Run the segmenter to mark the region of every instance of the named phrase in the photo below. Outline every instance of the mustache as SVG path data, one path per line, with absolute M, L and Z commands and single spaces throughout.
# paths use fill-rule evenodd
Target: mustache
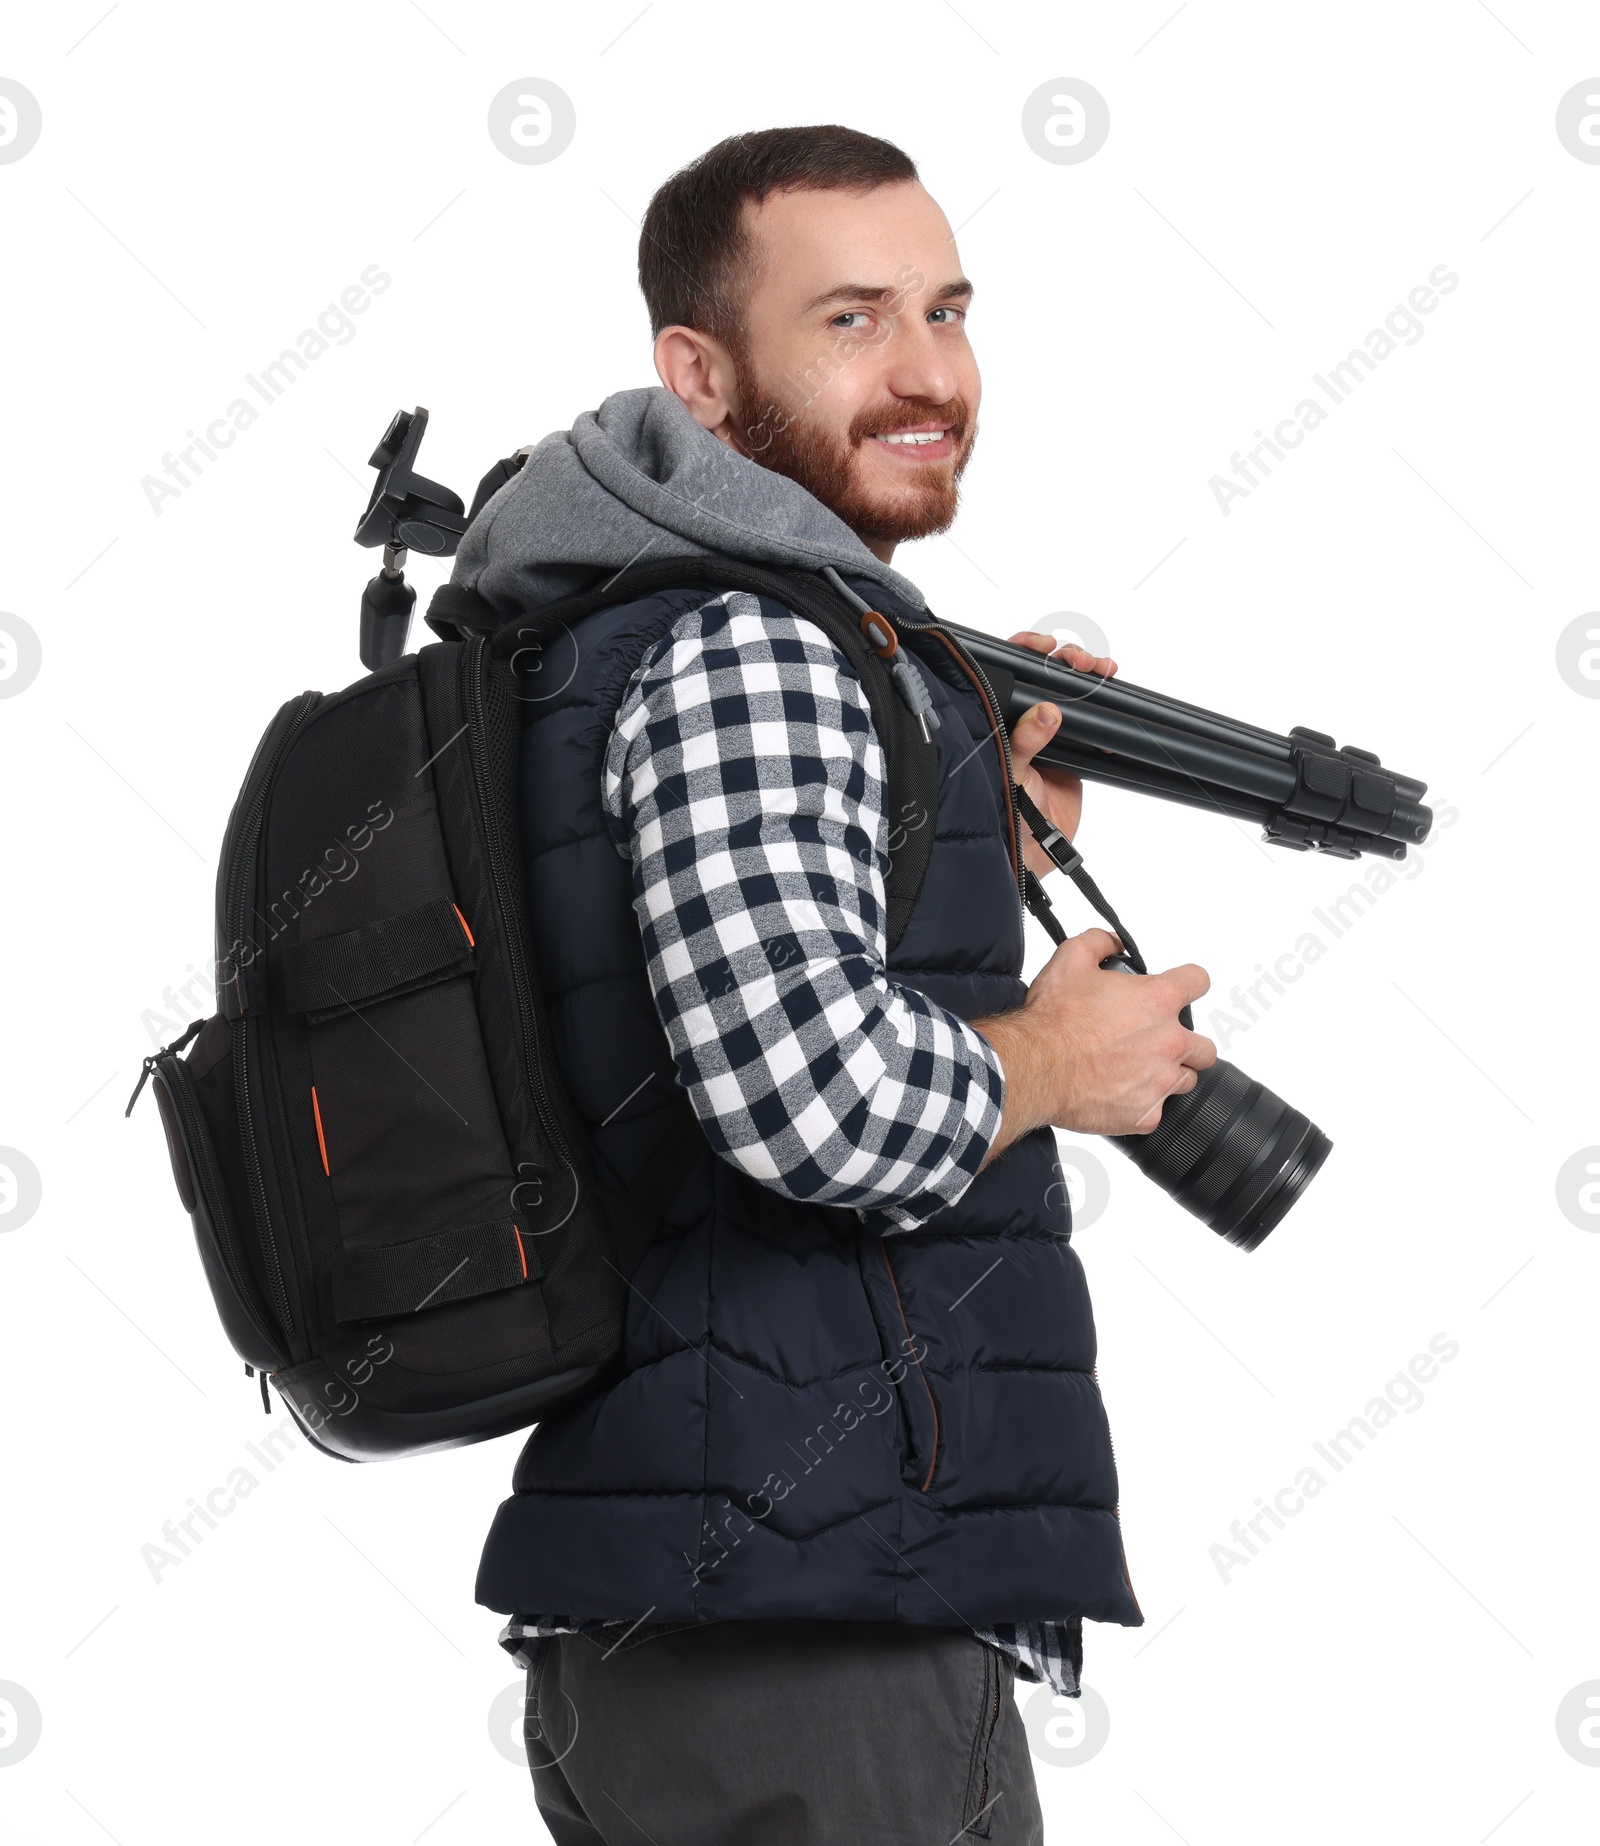
M 874 406 L 857 414 L 850 424 L 848 435 L 852 447 L 873 437 L 932 422 L 947 423 L 953 446 L 959 449 L 965 440 L 970 423 L 970 412 L 964 399 L 959 394 L 942 403 L 913 399 L 899 399 L 890 404 Z

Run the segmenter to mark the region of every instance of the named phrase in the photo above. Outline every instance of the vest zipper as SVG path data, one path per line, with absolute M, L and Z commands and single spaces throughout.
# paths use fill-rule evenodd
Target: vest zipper
M 1114 1443 L 1110 1429 L 1109 1416 L 1106 1420 L 1108 1447 L 1115 1472 L 1116 1466 Z M 1101 1394 L 1103 1411 L 1103 1393 L 1098 1383 L 1097 1366 L 1091 1370 L 1091 1379 L 1096 1384 L 1097 1394 Z M 1120 1525 L 1120 1498 L 1119 1503 L 1114 1509 L 1114 1515 Z
M 574 1156 L 549 1086 L 541 1046 L 539 1018 L 526 961 L 521 902 L 507 862 L 484 744 L 486 733 L 485 681 L 488 646 L 482 635 L 467 640 L 462 651 L 462 685 L 468 720 L 468 743 L 479 813 L 499 916 L 500 930 L 516 1000 L 524 1063 L 538 1119 L 549 1144 L 571 1175 L 575 1169 Z
M 897 628 L 933 637 L 943 644 L 976 687 L 990 718 L 999 753 L 1004 787 L 1010 847 L 1019 907 L 1026 911 L 1026 867 L 1021 847 L 1021 827 L 1015 791 L 1016 783 L 1008 735 L 993 687 L 980 663 L 944 629 L 935 623 L 918 623 L 894 614 L 889 618 Z M 1129 1572 L 1124 1545 L 1122 1559 L 1124 1580 L 1138 1607 Z M 980 1813 L 987 1793 L 988 1776 L 986 1760 L 979 1805 Z M 1115 1470 L 1115 1451 L 1107 1419 L 1108 1446 Z M 1112 1510 L 1120 1531 L 1120 1503 Z M 1091 1375 L 1098 1389 L 1097 1368 Z M 994 1714 L 998 1715 L 998 1685 Z
M 233 960 L 233 985 L 240 1012 L 232 1022 L 232 1055 L 236 1102 L 250 1200 L 268 1276 L 269 1289 L 285 1340 L 296 1330 L 283 1267 L 272 1225 L 250 1093 L 248 1049 L 252 1021 L 246 1009 L 242 973 L 236 957 L 246 937 L 249 887 L 261 877 L 257 857 L 260 831 L 275 774 L 288 746 L 323 695 L 308 691 L 294 708 L 258 777 L 237 844 L 233 846 L 233 887 L 223 911 L 229 941 L 223 952 Z

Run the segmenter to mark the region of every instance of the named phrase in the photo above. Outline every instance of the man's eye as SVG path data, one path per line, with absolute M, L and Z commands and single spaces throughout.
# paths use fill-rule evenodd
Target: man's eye
M 955 324 L 965 319 L 965 311 L 959 308 L 949 307 L 942 307 L 931 310 L 928 319 L 938 324 Z
M 834 316 L 830 324 L 843 331 L 861 331 L 871 319 L 870 313 L 863 310 L 851 310 Z

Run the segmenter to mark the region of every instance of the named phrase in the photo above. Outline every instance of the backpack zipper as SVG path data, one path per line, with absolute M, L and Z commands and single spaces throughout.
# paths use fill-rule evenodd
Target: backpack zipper
M 175 1057 L 199 1034 L 206 1022 L 203 1018 L 192 1022 L 181 1036 L 146 1057 L 142 1062 L 139 1078 L 125 1109 L 125 1120 L 129 1118 L 145 1086 L 164 1058 Z
M 281 1355 L 284 1342 L 283 1331 L 269 1329 L 255 1307 L 255 1289 L 242 1255 L 235 1246 L 231 1216 L 226 1203 L 226 1194 L 212 1161 L 209 1142 L 204 1125 L 196 1120 L 197 1112 L 185 1080 L 175 1075 L 171 1080 L 158 1068 L 158 1073 L 185 1126 L 187 1146 L 196 1181 L 206 1197 L 207 1209 L 215 1229 L 219 1251 L 238 1303 L 266 1348 Z
M 181 1121 L 183 1150 L 195 1187 L 203 1195 L 228 1280 L 244 1314 L 266 1349 L 281 1352 L 283 1341 L 281 1330 L 269 1332 L 255 1306 L 255 1289 L 241 1252 L 237 1249 L 226 1192 L 213 1163 L 208 1130 L 200 1117 L 186 1077 L 178 1073 L 179 1054 L 198 1034 L 208 1021 L 196 1020 L 179 1037 L 143 1060 L 139 1079 L 124 1112 L 127 1119 L 152 1075 L 162 1083 Z
M 468 744 L 481 825 L 499 914 L 501 936 L 515 994 L 525 1065 L 539 1123 L 551 1147 L 571 1175 L 576 1162 L 547 1079 L 540 1034 L 540 1023 L 526 960 L 520 898 L 509 869 L 484 748 L 486 729 L 485 682 L 488 647 L 484 636 L 469 638 L 462 650 L 462 691 L 468 719 Z
M 240 1012 L 232 1022 L 232 1053 L 236 1103 L 250 1199 L 265 1262 L 272 1301 L 286 1340 L 296 1331 L 284 1271 L 272 1225 L 250 1094 L 248 1050 L 252 1021 L 245 1010 L 242 974 L 235 961 L 233 983 Z M 230 944 L 225 953 L 235 957 L 245 937 L 249 889 L 261 879 L 257 859 L 261 825 L 275 775 L 288 746 L 323 695 L 307 691 L 294 708 L 258 777 L 233 854 L 233 884 L 223 911 Z

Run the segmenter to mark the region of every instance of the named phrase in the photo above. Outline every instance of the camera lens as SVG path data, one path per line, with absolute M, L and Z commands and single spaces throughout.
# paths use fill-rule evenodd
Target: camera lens
M 1218 1059 L 1187 1094 L 1167 1097 L 1158 1127 L 1148 1135 L 1108 1137 L 1144 1173 L 1184 1207 L 1233 1244 L 1250 1251 L 1259 1245 L 1289 1210 L 1332 1150 L 1330 1139 L 1305 1116 L 1231 1063 Z

